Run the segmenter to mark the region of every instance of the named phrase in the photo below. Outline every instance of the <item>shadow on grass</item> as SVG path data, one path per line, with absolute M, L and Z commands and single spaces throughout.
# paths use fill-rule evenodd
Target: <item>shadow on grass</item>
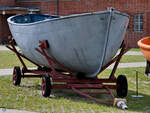
M 143 98 L 135 98 L 131 97 L 131 95 L 135 95 L 136 93 L 135 91 L 129 90 L 128 92 L 128 96 L 125 98 L 127 99 L 128 111 L 135 112 L 150 112 L 150 95 L 145 94 L 141 93 L 138 94 L 144 96 Z M 79 95 L 71 90 L 52 90 L 52 94 L 55 96 L 52 98 L 58 100 L 62 98 L 71 100 L 71 101 L 79 103 L 77 102 L 80 102 L 89 104 L 93 104 L 102 105 L 98 103 L 91 100 L 87 99 L 82 96 Z M 19 87 L 29 88 L 31 90 L 41 90 L 41 86 L 40 85 L 26 86 L 24 85 Z M 97 98 L 102 99 L 109 101 L 111 98 L 110 96 L 106 95 L 92 95 Z M 110 107 L 112 106 L 106 105 L 104 105 Z M 115 91 L 114 92 L 115 94 Z
M 32 89 L 33 90 L 37 89 L 35 90 L 41 90 L 41 85 L 22 85 L 18 87 L 29 88 L 31 90 Z
M 136 92 L 134 91 L 129 90 L 128 92 L 128 96 L 125 98 L 127 99 L 128 111 L 140 112 L 144 112 L 148 113 L 147 112 L 149 113 L 150 111 L 150 95 L 148 95 L 140 93 L 139 95 L 145 96 L 142 98 L 135 98 L 131 97 L 131 95 L 135 95 Z M 57 98 L 58 99 L 62 97 L 63 96 L 64 98 L 68 98 L 75 102 L 84 102 L 89 104 L 93 104 L 102 105 L 96 102 L 94 102 L 91 100 L 83 98 L 85 97 L 80 96 L 74 92 L 72 91 L 60 91 L 59 93 L 59 89 L 56 93 L 56 91 L 54 92 Z M 94 95 L 94 97 L 101 99 L 103 99 L 108 101 L 112 98 L 110 96 L 106 95 Z M 106 106 L 108 106 L 107 104 Z M 61 93 L 63 94 L 60 94 Z
M 136 95 L 136 92 L 134 91 L 129 90 L 128 92 L 128 96 L 126 98 L 128 102 L 128 106 L 130 111 L 134 111 L 141 112 L 150 113 L 150 95 L 145 94 L 143 93 L 139 93 L 139 95 L 145 96 L 142 98 L 133 98 L 132 95 Z

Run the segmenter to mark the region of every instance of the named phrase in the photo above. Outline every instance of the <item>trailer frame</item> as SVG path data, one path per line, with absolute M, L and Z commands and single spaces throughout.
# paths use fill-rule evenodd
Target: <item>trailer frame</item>
M 70 89 L 77 93 L 78 94 L 83 96 L 89 99 L 97 102 L 103 104 L 109 104 L 113 105 L 115 97 L 116 96 L 112 93 L 111 89 L 116 89 L 117 93 L 117 95 L 121 97 L 125 97 L 127 94 L 128 86 L 126 76 L 122 75 L 119 79 L 115 77 L 115 73 L 118 66 L 120 62 L 121 58 L 129 49 L 124 42 L 124 40 L 121 46 L 121 50 L 119 54 L 115 57 L 108 63 L 104 66 L 102 68 L 100 72 L 99 73 L 103 72 L 106 69 L 112 64 L 115 62 L 115 64 L 109 77 L 110 78 L 96 78 L 98 77 L 92 78 L 79 78 L 71 71 L 49 56 L 47 54 L 45 50 L 50 47 L 47 40 L 39 41 L 39 48 L 35 48 L 35 51 L 39 52 L 40 54 L 44 56 L 48 63 L 50 68 L 45 68 L 34 62 L 18 51 L 15 46 L 15 41 L 13 38 L 10 42 L 10 45 L 5 46 L 16 54 L 23 67 L 21 70 L 20 67 L 15 66 L 13 72 L 13 81 L 14 85 L 20 85 L 21 81 L 21 78 L 42 78 L 42 95 L 46 97 L 50 96 L 51 90 L 52 89 Z M 91 95 L 93 94 L 106 94 L 111 96 L 112 100 L 108 101 L 102 100 L 104 99 L 99 99 L 92 96 Z M 37 69 L 30 69 L 28 68 L 23 60 L 23 58 L 29 61 L 37 66 Z M 85 92 L 80 90 L 82 89 L 104 89 L 107 91 L 90 92 Z M 54 68 L 53 64 L 54 64 L 61 68 L 61 70 L 58 70 Z M 122 81 L 125 81 L 125 85 L 120 84 L 120 78 L 121 78 Z M 122 94 L 122 90 L 126 91 L 124 92 L 126 93 Z M 53 84 L 50 84 L 52 80 Z M 28 75 L 25 74 L 29 73 L 28 74 Z

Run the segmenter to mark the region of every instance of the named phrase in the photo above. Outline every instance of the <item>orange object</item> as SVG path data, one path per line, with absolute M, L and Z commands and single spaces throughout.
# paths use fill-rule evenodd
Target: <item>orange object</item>
M 147 60 L 150 61 L 150 37 L 144 37 L 146 38 L 142 38 L 142 39 L 138 41 L 138 46 L 139 46 L 141 51 Z

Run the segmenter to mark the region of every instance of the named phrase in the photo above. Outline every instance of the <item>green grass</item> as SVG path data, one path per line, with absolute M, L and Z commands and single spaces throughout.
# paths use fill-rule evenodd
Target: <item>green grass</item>
M 0 68 L 13 68 L 15 66 L 22 66 L 22 65 L 17 57 L 13 52 L 9 51 L 0 51 Z M 36 66 L 34 65 L 28 61 L 26 59 L 25 62 L 27 65 L 27 66 L 32 67 Z
M 133 51 L 140 52 L 140 48 L 131 48 L 130 51 Z M 119 50 L 121 50 L 120 48 Z
M 138 48 L 131 48 L 130 51 L 137 51 L 137 52 L 141 50 Z
M 124 55 L 121 60 L 120 62 L 123 63 L 125 63 L 130 62 L 128 63 L 133 62 L 145 62 L 146 60 L 144 56 L 140 56 L 130 55 Z
M 123 113 L 121 112 L 130 113 L 138 112 L 145 113 L 149 113 L 150 111 L 149 107 L 150 105 L 150 78 L 147 78 L 144 74 L 144 68 L 132 68 L 128 69 L 118 69 L 116 73 L 116 75 L 124 74 L 127 76 L 129 88 L 128 95 L 126 98 L 127 100 L 129 109 L 125 111 L 119 109 L 115 107 L 103 105 L 97 103 L 90 100 L 84 98 L 71 91 L 57 90 L 52 90 L 52 94 L 56 97 L 46 98 L 42 97 L 41 94 L 41 89 L 40 85 L 41 83 L 41 79 L 26 79 L 28 78 L 22 79 L 21 86 L 17 87 L 12 84 L 12 80 L 11 76 L 6 76 L 0 77 L 0 107 L 3 107 L 13 109 L 21 109 L 38 112 L 43 113 L 72 113 L 72 112 L 79 113 L 83 112 L 84 113 L 90 113 L 93 111 L 96 113 L 110 113 Z M 136 94 L 135 89 L 136 89 L 135 84 L 135 71 L 133 70 L 137 70 L 140 72 L 139 75 L 139 94 L 144 96 L 144 98 L 133 98 L 130 96 Z M 105 70 L 104 72 L 99 75 L 99 77 L 106 77 L 110 74 L 111 70 Z M 106 98 L 110 98 L 107 96 L 101 96 L 99 95 L 95 97 Z

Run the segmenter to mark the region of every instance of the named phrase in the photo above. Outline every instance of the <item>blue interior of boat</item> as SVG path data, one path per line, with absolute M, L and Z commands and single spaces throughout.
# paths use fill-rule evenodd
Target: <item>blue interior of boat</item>
M 10 20 L 13 21 L 15 23 L 31 23 L 41 21 L 46 19 L 50 19 L 59 18 L 59 16 L 43 15 L 37 14 L 26 14 L 22 15 L 16 16 Z

